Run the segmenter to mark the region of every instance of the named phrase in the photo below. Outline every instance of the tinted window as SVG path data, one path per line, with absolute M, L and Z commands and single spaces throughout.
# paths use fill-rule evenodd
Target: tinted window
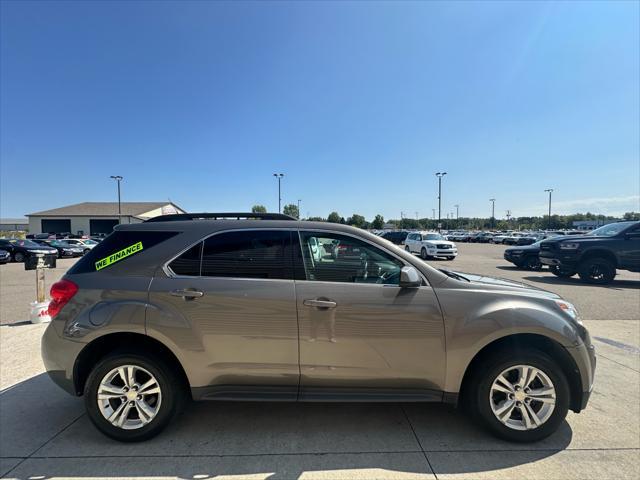
M 351 237 L 336 234 L 320 232 L 300 232 L 303 263 L 307 280 L 353 283 L 399 284 L 400 271 L 403 265 L 401 261 L 381 250 L 367 243 Z
M 274 279 L 291 279 L 290 261 L 285 261 L 285 253 L 288 249 L 291 235 L 289 231 L 248 231 L 242 231 L 225 233 L 212 236 L 205 240 L 202 258 L 201 272 L 203 276 Z
M 113 265 L 125 262 L 127 258 L 141 253 L 176 235 L 178 232 L 162 232 L 125 230 L 127 231 L 115 231 L 92 249 L 77 262 L 69 271 L 70 274 L 76 274 L 107 270 Z
M 202 244 L 202 241 L 196 245 L 192 247 L 170 263 L 169 267 L 174 274 L 184 276 L 200 276 Z

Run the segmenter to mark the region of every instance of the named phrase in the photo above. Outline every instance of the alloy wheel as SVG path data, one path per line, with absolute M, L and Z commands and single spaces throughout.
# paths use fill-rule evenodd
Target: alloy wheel
M 514 430 L 530 430 L 538 428 L 550 418 L 555 408 L 556 396 L 556 391 L 552 381 L 542 370 L 528 365 L 517 365 L 505 369 L 494 381 L 490 389 L 489 400 L 492 412 L 501 423 Z
M 102 378 L 97 393 L 97 400 L 99 409 L 104 418 L 114 426 L 126 430 L 139 429 L 150 423 L 156 416 L 161 406 L 162 394 L 158 381 L 147 369 L 134 365 L 124 365 L 113 369 Z

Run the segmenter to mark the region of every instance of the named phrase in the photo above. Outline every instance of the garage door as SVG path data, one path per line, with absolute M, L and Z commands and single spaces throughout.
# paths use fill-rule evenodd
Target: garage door
M 71 219 L 41 219 L 41 231 L 44 233 L 66 233 L 71 232 Z
M 90 235 L 103 234 L 110 234 L 115 226 L 119 224 L 117 219 L 90 219 Z

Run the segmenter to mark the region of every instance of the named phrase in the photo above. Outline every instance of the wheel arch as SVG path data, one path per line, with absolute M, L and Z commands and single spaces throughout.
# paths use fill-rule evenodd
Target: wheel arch
M 113 351 L 120 350 L 134 349 L 141 354 L 148 353 L 160 358 L 166 362 L 170 367 L 175 368 L 178 375 L 182 382 L 186 392 L 190 392 L 188 378 L 182 364 L 171 350 L 161 342 L 151 337 L 140 333 L 126 332 L 118 332 L 104 335 L 97 338 L 86 345 L 78 355 L 74 364 L 73 374 L 74 386 L 77 395 L 82 395 L 88 376 L 93 368 L 100 360 Z
M 560 367 L 568 381 L 570 394 L 570 409 L 576 412 L 581 411 L 581 403 L 583 394 L 580 373 L 576 363 L 565 347 L 553 339 L 544 335 L 528 333 L 519 333 L 498 338 L 490 342 L 477 352 L 468 365 L 462 379 L 458 400 L 463 406 L 469 398 L 471 393 L 469 387 L 472 377 L 478 372 L 483 360 L 499 351 L 506 349 L 514 350 L 534 348 L 550 356 Z
M 584 252 L 584 253 L 580 259 L 580 262 L 590 259 L 595 258 L 603 258 L 608 260 L 613 263 L 614 268 L 618 268 L 618 260 L 616 256 L 609 250 L 595 247 L 597 248 L 590 249 Z

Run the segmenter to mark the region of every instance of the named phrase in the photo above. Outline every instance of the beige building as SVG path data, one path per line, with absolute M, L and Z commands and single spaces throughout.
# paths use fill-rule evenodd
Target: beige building
M 102 233 L 109 234 L 119 222 L 117 202 L 85 202 L 64 207 L 27 214 L 29 225 L 29 233 L 35 234 L 40 233 L 64 233 L 69 232 L 75 234 L 94 235 Z M 172 202 L 121 202 L 121 220 L 122 224 L 138 223 L 152 217 L 167 214 L 187 213 Z

